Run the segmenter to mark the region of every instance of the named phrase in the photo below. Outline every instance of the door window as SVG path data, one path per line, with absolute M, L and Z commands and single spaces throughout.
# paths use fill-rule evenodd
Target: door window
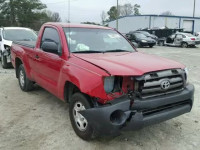
M 183 37 L 183 36 L 179 34 L 175 37 L 178 39 L 182 39 Z

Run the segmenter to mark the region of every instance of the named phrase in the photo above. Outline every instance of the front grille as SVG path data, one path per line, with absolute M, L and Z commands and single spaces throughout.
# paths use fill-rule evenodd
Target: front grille
M 163 95 L 166 94 L 177 92 L 183 90 L 183 89 L 185 85 L 185 78 L 184 71 L 180 69 L 175 69 L 171 70 L 168 70 L 150 73 L 145 75 L 141 77 L 136 78 L 136 84 L 138 85 L 134 85 L 138 87 L 137 92 L 140 97 L 144 99 L 146 98 Z
M 163 106 L 152 109 L 146 109 L 141 111 L 143 114 L 143 116 L 146 116 L 158 113 L 162 111 L 169 110 L 167 109 L 172 109 L 178 107 L 187 105 L 191 105 L 191 100 L 187 100 L 179 102 L 172 104 L 170 104 Z

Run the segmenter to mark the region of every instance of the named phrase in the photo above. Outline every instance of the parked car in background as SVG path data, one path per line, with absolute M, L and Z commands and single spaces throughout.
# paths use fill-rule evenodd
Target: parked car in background
M 15 27 L 3 27 L 5 28 L 0 28 L 0 55 L 2 67 L 6 69 L 7 68 L 11 66 L 11 57 L 10 48 L 12 44 L 13 41 L 36 41 L 37 37 L 36 33 L 32 30 L 27 28 Z
M 133 32 L 140 33 L 141 33 L 148 37 L 149 37 L 157 41 L 158 39 L 158 37 L 156 35 L 152 34 L 148 33 L 150 32 L 144 31 L 135 31 Z
M 73 129 L 78 136 L 85 140 L 90 140 L 98 136 L 107 135 L 117 135 L 121 132 L 128 130 L 137 130 L 143 127 L 171 119 L 191 111 L 193 105 L 194 95 L 194 85 L 187 83 L 187 68 L 183 65 L 177 62 L 156 56 L 138 52 L 123 36 L 111 28 L 99 26 L 56 23 L 45 23 L 41 29 L 37 41 L 32 43 L 25 41 L 13 42 L 11 49 L 12 59 L 12 63 L 15 69 L 20 88 L 24 91 L 30 91 L 33 87 L 34 83 L 36 83 L 50 92 L 62 100 L 69 103 L 69 115 Z
M 200 38 L 193 35 L 189 33 L 177 32 L 179 33 L 173 34 L 170 36 L 166 38 L 162 38 L 158 39 L 158 45 L 163 46 L 163 45 L 172 46 L 180 46 L 184 48 L 186 48 L 190 46 L 192 47 L 193 46 L 200 44 Z
M 131 32 L 127 34 L 126 33 L 126 37 L 132 42 L 134 42 L 138 44 L 138 47 L 141 47 L 148 46 L 152 48 L 155 44 L 156 46 L 156 41 L 153 39 L 144 35 L 145 34 L 135 32 Z

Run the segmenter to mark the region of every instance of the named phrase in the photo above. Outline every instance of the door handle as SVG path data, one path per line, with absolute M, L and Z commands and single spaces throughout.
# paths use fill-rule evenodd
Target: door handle
M 41 58 L 37 55 L 35 55 L 35 58 L 37 59 Z

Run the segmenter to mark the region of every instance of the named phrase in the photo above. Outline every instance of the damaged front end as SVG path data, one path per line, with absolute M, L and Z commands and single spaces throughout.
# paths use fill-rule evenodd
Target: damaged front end
M 177 69 L 173 69 L 175 70 L 170 70 L 148 74 L 144 75 L 145 76 L 135 78 L 131 77 L 127 78 L 123 78 L 123 82 L 119 79 L 116 81 L 120 83 L 118 86 L 121 86 L 121 91 L 115 91 L 123 94 L 117 98 L 111 101 L 108 100 L 106 104 L 82 111 L 80 112 L 87 120 L 94 129 L 98 135 L 113 135 L 118 134 L 122 131 L 139 129 L 146 126 L 168 120 L 183 114 L 191 111 L 193 103 L 194 95 L 194 86 L 190 84 L 186 84 L 186 78 L 183 70 Z M 171 88 L 167 89 L 162 89 L 163 80 L 171 82 Z M 113 91 L 113 89 L 107 87 L 106 90 L 109 91 Z M 116 82 L 112 82 L 115 83 L 111 86 L 115 87 Z M 160 83 L 160 85 L 156 84 Z
M 11 63 L 11 49 L 12 41 L 4 41 L 3 45 L 2 43 L 3 48 L 2 46 L 1 56 L 1 60 L 2 58 L 5 59 L 6 59 L 6 63 Z

